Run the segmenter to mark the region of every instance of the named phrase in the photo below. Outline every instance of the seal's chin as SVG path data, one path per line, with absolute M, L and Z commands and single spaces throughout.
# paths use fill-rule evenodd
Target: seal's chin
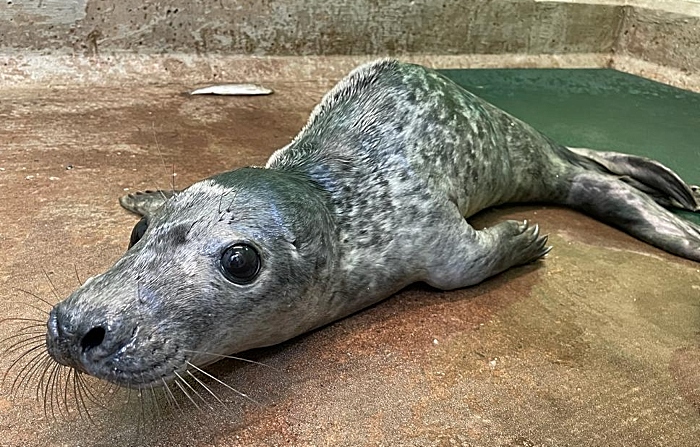
M 133 362 L 125 362 L 133 364 L 126 368 L 115 366 L 121 363 L 119 358 L 109 362 L 109 366 L 105 364 L 98 365 L 92 364 L 84 365 L 79 363 L 67 362 L 63 359 L 58 359 L 49 354 L 52 359 L 60 365 L 73 369 L 77 372 L 88 375 L 120 387 L 136 389 L 155 388 L 160 387 L 177 380 L 187 373 L 188 365 L 198 369 L 186 359 L 173 360 L 162 364 L 144 364 L 134 368 Z
M 86 371 L 87 374 L 115 385 L 122 387 L 136 389 L 154 388 L 162 386 L 174 381 L 182 374 L 186 372 L 186 362 L 184 367 L 179 368 L 175 368 L 170 365 L 154 365 L 148 366 L 142 369 L 112 369 L 108 371 L 100 370 Z

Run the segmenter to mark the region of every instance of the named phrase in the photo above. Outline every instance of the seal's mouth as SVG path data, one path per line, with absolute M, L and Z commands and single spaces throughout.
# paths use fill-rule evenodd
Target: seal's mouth
M 177 380 L 180 373 L 173 369 L 157 365 L 153 368 L 149 368 L 140 370 L 131 370 L 127 371 L 119 370 L 113 370 L 106 374 L 88 372 L 88 374 L 118 386 L 126 388 L 138 389 L 162 387 Z
M 163 386 L 175 381 L 187 372 L 190 362 L 185 359 L 169 359 L 164 363 L 150 363 L 136 362 L 132 359 L 116 356 L 99 363 L 85 364 L 73 361 L 67 362 L 63 359 L 59 361 L 49 350 L 49 356 L 58 364 L 121 387 L 134 389 L 155 388 Z

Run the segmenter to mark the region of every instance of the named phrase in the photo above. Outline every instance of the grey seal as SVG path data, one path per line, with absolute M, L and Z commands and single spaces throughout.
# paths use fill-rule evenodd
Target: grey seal
M 541 259 L 550 249 L 536 225 L 510 220 L 478 231 L 465 219 L 486 207 L 513 202 L 549 202 L 573 207 L 619 228 L 640 239 L 678 256 L 700 262 L 700 227 L 669 212 L 666 208 L 699 211 L 698 191 L 656 161 L 618 153 L 565 148 L 519 120 L 470 93 L 431 69 L 384 59 L 355 69 L 323 98 L 293 142 L 273 154 L 264 168 L 243 168 L 213 176 L 176 193 L 154 192 L 126 196 L 121 204 L 144 216 L 133 230 L 129 249 L 108 271 L 90 279 L 50 311 L 46 341 L 48 353 L 58 363 L 118 385 L 134 388 L 152 387 L 175 380 L 226 355 L 278 343 L 351 314 L 388 297 L 409 284 L 422 281 L 442 290 L 472 286 L 509 268 Z

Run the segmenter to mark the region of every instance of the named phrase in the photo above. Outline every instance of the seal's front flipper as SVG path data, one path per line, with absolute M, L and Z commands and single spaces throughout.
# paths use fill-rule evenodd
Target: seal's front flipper
M 587 160 L 595 163 L 599 169 L 606 173 L 616 176 L 622 181 L 647 194 L 660 205 L 666 208 L 677 208 L 689 211 L 700 211 L 700 193 L 697 186 L 687 185 L 675 172 L 657 161 L 643 157 L 614 152 L 604 152 L 581 148 L 566 148 Z
M 148 217 L 154 214 L 167 200 L 180 192 L 181 191 L 168 190 L 156 190 L 154 191 L 140 191 L 123 196 L 119 200 L 121 206 L 130 211 L 139 215 Z
M 547 235 L 539 235 L 539 227 L 529 225 L 527 221 L 523 222 L 509 220 L 479 231 L 473 229 L 463 218 L 459 232 L 445 232 L 446 237 L 436 242 L 436 248 L 442 251 L 438 257 L 445 261 L 439 264 L 431 263 L 427 270 L 428 276 L 425 280 L 430 285 L 446 290 L 464 287 L 476 284 L 511 267 L 536 261 L 548 253 L 552 247 L 547 246 Z

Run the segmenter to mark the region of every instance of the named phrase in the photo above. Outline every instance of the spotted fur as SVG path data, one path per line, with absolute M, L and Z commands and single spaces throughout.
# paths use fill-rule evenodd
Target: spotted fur
M 391 60 L 382 60 L 357 68 L 326 95 L 298 136 L 271 157 L 265 168 L 239 169 L 199 182 L 171 198 L 158 192 L 127 196 L 121 204 L 148 217 L 149 226 L 142 238 L 110 270 L 86 283 L 51 311 L 47 341 L 49 352 L 57 362 L 124 386 L 142 388 L 165 382 L 225 355 L 280 342 L 350 314 L 387 297 L 412 282 L 423 281 L 444 290 L 472 285 L 511 267 L 540 259 L 549 249 L 537 226 L 509 220 L 477 232 L 465 219 L 484 208 L 508 202 L 546 201 L 579 208 L 673 254 L 700 261 L 700 228 L 668 212 L 663 205 L 698 210 L 697 191 L 657 162 L 637 157 L 564 148 L 516 118 L 483 101 L 432 70 Z M 260 252 L 261 272 L 252 284 L 232 284 L 221 272 L 220 253 L 237 242 L 249 244 Z M 104 328 L 104 339 L 85 348 L 85 337 L 96 328 Z

